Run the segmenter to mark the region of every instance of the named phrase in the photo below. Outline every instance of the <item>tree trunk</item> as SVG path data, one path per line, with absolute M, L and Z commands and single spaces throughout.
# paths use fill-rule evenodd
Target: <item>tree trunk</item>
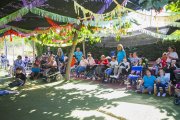
M 70 51 L 68 57 L 68 63 L 66 69 L 65 80 L 70 80 L 70 73 L 71 63 L 74 53 L 74 51 L 76 47 L 78 41 L 77 38 L 77 33 L 75 33 L 73 43 Z

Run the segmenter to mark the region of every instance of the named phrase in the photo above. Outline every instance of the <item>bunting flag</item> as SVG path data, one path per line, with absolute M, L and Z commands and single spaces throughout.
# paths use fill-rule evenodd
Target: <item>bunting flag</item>
M 42 17 L 46 17 L 51 18 L 51 19 L 59 22 L 70 23 L 75 23 L 79 24 L 81 22 L 77 19 L 73 18 L 60 15 L 50 12 L 37 8 L 33 8 L 29 10 L 31 11 L 31 12 Z
M 27 7 L 25 7 L 11 14 L 9 14 L 9 15 L 4 17 L 0 19 L 0 26 L 5 25 L 10 22 L 18 18 L 20 18 L 28 13 L 29 11 Z
M 58 23 L 57 25 L 54 21 L 51 21 L 53 20 L 47 17 L 45 17 L 47 21 L 51 26 L 55 27 L 59 27 Z
M 116 7 L 111 11 L 107 13 L 103 14 L 98 14 L 91 11 L 85 8 L 79 4 L 75 1 L 74 2 L 74 9 L 76 14 L 79 15 L 80 13 L 79 9 L 80 10 L 81 10 L 83 14 L 83 17 L 86 18 L 87 18 L 87 13 L 88 15 L 88 16 L 92 16 L 97 20 L 102 20 L 106 17 L 112 17 L 110 18 L 118 17 L 117 14 L 118 16 L 119 12 L 124 12 L 122 10 L 118 10 L 121 8 L 117 6 L 118 7 Z

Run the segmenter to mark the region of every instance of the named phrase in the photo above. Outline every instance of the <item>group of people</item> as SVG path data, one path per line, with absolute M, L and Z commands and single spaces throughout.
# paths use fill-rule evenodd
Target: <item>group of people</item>
M 178 66 L 179 67 L 177 62 L 179 58 L 178 59 L 178 54 L 176 53 L 176 49 L 173 47 L 169 47 L 168 50 L 168 52 L 164 52 L 162 55 L 162 57 L 157 59 L 155 64 L 153 65 L 154 66 L 149 68 L 151 69 L 147 69 L 143 78 L 144 79 L 140 81 L 140 87 L 138 92 L 140 92 L 142 93 L 146 91 L 150 94 L 153 92 L 154 88 L 154 83 L 157 91 L 157 96 L 161 96 L 160 89 L 161 88 L 163 89 L 162 94 L 163 97 L 167 96 L 166 95 L 166 88 L 169 87 L 169 84 L 174 87 L 179 84 L 179 82 L 175 76 L 175 70 L 178 70 Z M 179 89 L 175 89 L 176 93 L 178 90 Z M 172 89 L 171 87 L 170 89 Z
M 87 55 L 87 59 L 86 57 L 80 50 L 78 47 L 74 53 L 71 63 L 71 71 L 75 71 L 76 77 L 81 77 L 79 76 L 83 74 L 87 79 L 90 79 L 95 80 L 102 79 L 102 81 L 107 82 L 111 76 L 112 77 L 118 79 L 123 75 L 127 76 L 132 73 L 131 68 L 134 66 L 142 66 L 145 70 L 144 74 L 142 76 L 142 80 L 140 80 L 139 85 L 140 86 L 138 90 L 138 91 L 142 93 L 147 90 L 149 94 L 152 94 L 154 88 L 154 84 L 156 84 L 156 87 L 158 92 L 157 96 L 161 96 L 159 87 L 163 87 L 163 91 L 162 96 L 166 96 L 166 88 L 170 81 L 175 82 L 172 84 L 176 84 L 175 79 L 174 70 L 177 69 L 176 62 L 178 60 L 178 56 L 176 52 L 174 47 L 169 47 L 167 53 L 163 53 L 162 57 L 157 59 L 155 64 L 151 67 L 148 66 L 148 60 L 143 57 L 139 58 L 137 52 L 131 53 L 130 53 L 128 58 L 122 44 L 118 44 L 117 49 L 117 55 L 115 56 L 111 56 L 111 57 L 103 55 L 100 56 L 100 60 L 96 59 L 95 60 L 90 52 Z M 61 48 L 58 48 L 57 53 L 55 54 L 50 50 L 49 46 L 46 53 L 45 53 L 40 57 L 36 57 L 36 58 L 33 65 L 30 79 L 36 79 L 40 77 L 41 75 L 45 75 L 50 69 L 55 68 L 59 70 L 62 74 L 64 74 L 67 66 L 68 61 L 68 57 L 64 55 L 64 54 Z M 14 64 L 15 65 L 15 69 L 17 69 L 17 74 L 19 74 L 23 72 L 23 68 L 22 63 L 25 64 L 22 60 L 22 56 L 18 56 L 18 57 Z M 171 78 L 167 77 L 166 73 L 170 73 L 170 77 Z M 24 85 L 21 80 L 20 84 Z M 24 76 L 23 79 L 25 78 Z

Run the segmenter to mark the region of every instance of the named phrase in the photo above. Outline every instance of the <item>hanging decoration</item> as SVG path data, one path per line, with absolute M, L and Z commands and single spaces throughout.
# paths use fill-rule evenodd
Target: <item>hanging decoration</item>
M 29 11 L 27 7 L 25 7 L 11 14 L 9 14 L 9 15 L 4 17 L 0 19 L 0 26 L 5 25 L 10 22 L 16 19 L 16 18 L 20 18 L 28 13 Z
M 73 18 L 60 15 L 50 12 L 37 8 L 33 8 L 29 10 L 31 11 L 31 12 L 42 17 L 46 17 L 51 18 L 51 19 L 59 22 L 70 23 L 75 23 L 79 24 L 81 22 L 77 19 Z
M 105 9 L 106 11 L 113 2 L 113 0 L 106 0 L 103 2 L 105 2 L 103 6 L 101 8 L 97 13 L 99 14 L 103 14 L 105 11 Z
M 79 4 L 75 1 L 74 0 L 74 5 L 75 13 L 78 15 L 80 15 L 80 11 L 78 10 L 81 10 L 83 14 L 84 19 L 85 17 L 86 19 L 88 14 L 88 16 L 92 16 L 96 19 L 95 20 L 99 21 L 97 20 L 104 20 L 105 17 L 109 17 L 113 18 L 117 17 L 117 13 L 118 14 L 120 10 L 119 11 L 120 7 L 116 7 L 111 11 L 107 13 L 103 14 L 98 14 L 91 11 L 85 8 Z

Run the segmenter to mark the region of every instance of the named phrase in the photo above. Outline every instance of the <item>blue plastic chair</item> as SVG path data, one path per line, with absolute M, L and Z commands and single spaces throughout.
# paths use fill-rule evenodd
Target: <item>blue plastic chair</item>
M 142 78 L 142 74 L 143 66 L 134 66 L 131 68 L 131 72 L 132 71 L 136 74 L 129 74 L 128 79 L 132 82 L 130 83 L 135 83 L 136 85 L 136 82 L 141 76 Z

